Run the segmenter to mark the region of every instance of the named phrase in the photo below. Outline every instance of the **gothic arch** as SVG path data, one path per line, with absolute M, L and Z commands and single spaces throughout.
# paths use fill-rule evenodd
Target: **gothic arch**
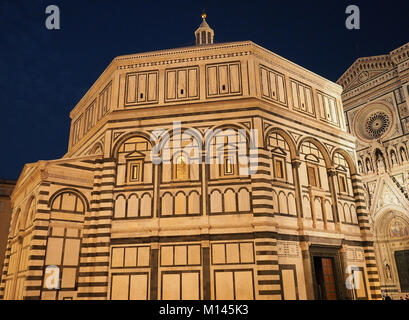
M 374 220 L 374 228 L 375 234 L 384 234 L 385 229 L 394 218 L 398 217 L 404 221 L 409 227 L 409 217 L 407 213 L 403 208 L 397 205 L 388 205 L 380 210 L 375 214 L 373 218 Z

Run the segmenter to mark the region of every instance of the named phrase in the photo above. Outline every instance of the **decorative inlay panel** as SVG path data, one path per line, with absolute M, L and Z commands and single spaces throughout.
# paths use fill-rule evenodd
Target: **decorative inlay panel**
M 242 95 L 242 78 L 241 71 L 240 62 L 232 62 L 230 63 L 225 63 L 206 65 L 206 94 L 207 98 L 211 98 L 223 96 L 234 95 Z
M 129 73 L 126 75 L 125 92 L 125 106 L 129 106 L 141 104 L 152 104 L 158 102 L 158 79 L 159 77 L 157 69 L 152 71 L 145 71 L 141 72 Z

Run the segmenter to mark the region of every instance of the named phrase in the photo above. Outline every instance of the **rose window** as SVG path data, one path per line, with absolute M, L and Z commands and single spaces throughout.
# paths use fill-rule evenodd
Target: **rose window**
M 390 120 L 388 116 L 388 115 L 383 112 L 377 112 L 368 118 L 365 125 L 366 131 L 369 135 L 376 139 L 381 137 L 388 129 L 390 124 Z

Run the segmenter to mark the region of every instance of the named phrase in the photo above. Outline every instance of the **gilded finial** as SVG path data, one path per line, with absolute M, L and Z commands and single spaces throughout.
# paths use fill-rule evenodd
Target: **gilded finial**
M 202 19 L 206 19 L 207 15 L 204 9 L 203 10 L 201 17 L 202 15 Z

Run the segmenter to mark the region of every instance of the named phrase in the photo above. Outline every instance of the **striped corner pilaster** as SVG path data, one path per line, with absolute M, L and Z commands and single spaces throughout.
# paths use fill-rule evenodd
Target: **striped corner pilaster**
M 258 154 L 251 155 L 250 160 L 252 165 L 256 166 L 255 160 L 257 156 L 257 172 L 251 175 L 252 195 L 252 205 L 253 213 L 255 218 L 260 217 L 274 217 L 274 212 L 272 192 L 273 190 L 271 180 L 271 176 L 270 167 L 271 157 L 269 151 L 262 148 L 258 148 Z
M 364 190 L 360 176 L 354 173 L 351 177 L 354 196 L 357 208 L 356 209 L 359 224 L 362 234 L 368 236 L 372 236 L 370 233 L 369 215 L 368 211 L 366 207 Z
M 49 192 L 50 184 L 43 182 L 40 186 L 38 191 L 37 198 L 36 213 L 34 218 L 31 242 L 30 244 L 28 266 L 28 271 L 25 283 L 25 287 L 24 300 L 37 300 L 41 299 L 41 295 L 44 278 L 45 262 L 50 215 L 50 208 L 48 207 L 49 197 L 50 197 Z
M 108 298 L 108 282 L 110 249 L 111 227 L 114 203 L 113 198 L 113 191 L 115 183 L 115 172 L 116 168 L 114 159 L 103 159 L 101 160 L 96 160 L 94 183 L 90 205 L 90 210 L 85 218 L 83 233 L 83 239 L 80 256 L 78 287 L 78 291 L 77 298 L 82 299 L 104 300 Z
M 381 292 L 379 275 L 377 266 L 376 262 L 375 253 L 374 247 L 372 242 L 369 242 L 367 246 L 364 247 L 364 253 L 366 268 L 367 269 L 368 281 L 370 285 L 370 292 L 372 300 L 381 300 L 382 298 Z
M 274 211 L 274 207 L 272 195 L 273 188 L 272 188 L 270 167 L 271 157 L 270 152 L 263 148 L 258 148 L 258 155 L 251 155 L 251 162 L 257 157 L 257 163 L 252 164 L 254 168 L 257 164 L 257 172 L 251 176 L 252 190 L 252 206 L 254 218 L 254 228 L 255 232 L 272 236 L 263 237 L 255 239 L 255 277 L 256 299 L 263 300 L 281 300 L 281 287 L 279 267 L 278 263 L 277 242 L 275 238 Z
M 282 300 L 281 295 L 282 291 L 280 277 L 277 249 L 277 243 L 276 239 L 268 238 L 263 238 L 259 239 L 256 239 L 255 243 L 256 275 L 256 296 L 258 300 Z
M 7 276 L 10 259 L 11 249 L 11 239 L 9 238 L 7 242 L 7 245 L 5 253 L 4 261 L 1 279 L 0 282 L 0 300 L 3 300 L 5 297 L 6 275 Z
M 372 299 L 381 299 L 380 281 L 379 276 L 375 255 L 375 250 L 373 244 L 371 230 L 369 222 L 369 215 L 368 211 L 366 207 L 364 190 L 360 175 L 354 174 L 352 177 L 352 182 L 355 200 L 357 206 L 356 210 L 361 233 L 365 241 L 365 246 L 363 247 L 366 266 L 368 278 L 370 285 L 370 294 Z

